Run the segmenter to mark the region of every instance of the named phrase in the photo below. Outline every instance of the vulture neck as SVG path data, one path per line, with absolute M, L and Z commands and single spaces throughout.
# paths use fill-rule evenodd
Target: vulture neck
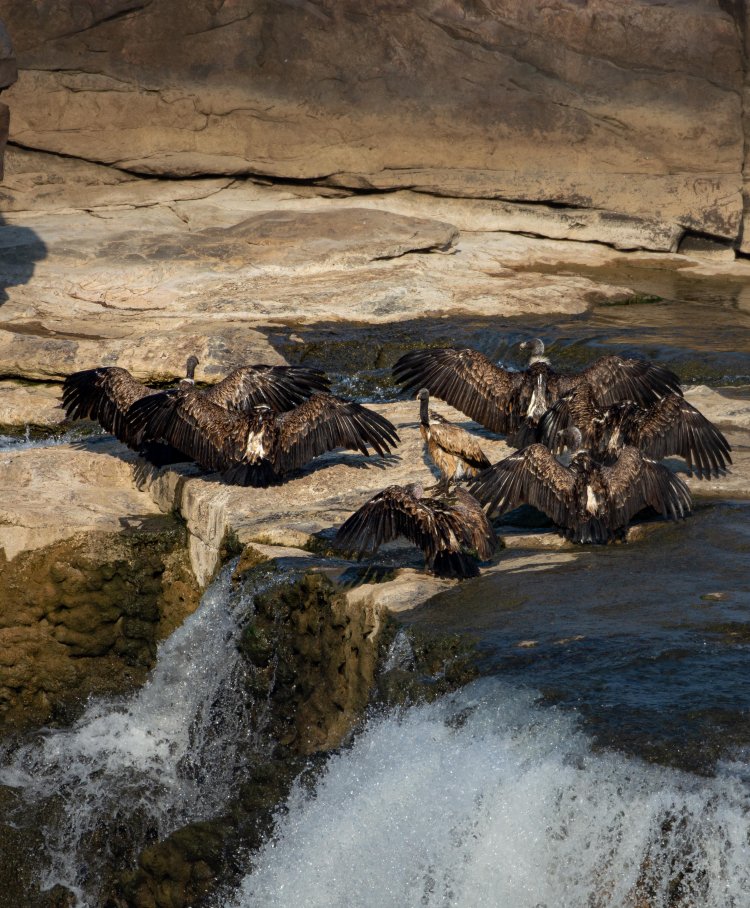
M 420 400 L 420 424 L 428 429 L 430 427 L 429 404 L 429 398 L 424 398 Z

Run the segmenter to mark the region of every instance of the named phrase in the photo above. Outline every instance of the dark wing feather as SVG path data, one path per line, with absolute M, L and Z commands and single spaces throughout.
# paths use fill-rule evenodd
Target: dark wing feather
M 613 530 L 626 526 L 635 515 L 648 506 L 652 507 L 664 516 L 673 519 L 683 517 L 690 512 L 692 505 L 690 493 L 683 480 L 664 466 L 646 458 L 635 448 L 628 446 L 623 449 L 616 462 L 610 466 L 601 467 L 601 474 L 608 491 L 609 526 Z
M 204 399 L 200 391 L 191 388 L 167 390 L 145 397 L 135 403 L 129 410 L 128 417 L 135 426 L 141 427 L 148 437 L 162 438 L 209 470 L 222 470 L 227 469 L 242 459 L 249 427 L 247 417 L 227 410 Z
M 487 560 L 492 557 L 497 545 L 497 539 L 488 518 L 477 499 L 462 487 L 456 487 L 448 500 L 448 506 L 445 511 L 447 520 L 451 528 L 463 547 L 470 550 L 475 550 L 481 560 Z
M 625 443 L 637 447 L 648 456 L 656 460 L 672 455 L 678 455 L 687 461 L 689 469 L 702 479 L 716 477 L 726 472 L 727 465 L 732 463 L 730 454 L 731 448 L 723 433 L 682 397 L 677 395 L 668 395 L 641 414 L 625 434 Z
M 445 401 L 492 431 L 505 434 L 516 430 L 520 422 L 520 404 L 518 399 L 524 380 L 524 374 L 509 372 L 493 363 L 478 351 L 467 348 L 463 349 L 444 348 L 413 351 L 402 356 L 393 367 L 394 379 L 406 389 L 427 388 L 431 394 Z
M 557 375 L 557 395 L 562 396 L 586 381 L 594 391 L 596 403 L 600 406 L 605 407 L 623 400 L 631 400 L 647 406 L 666 394 L 682 394 L 679 378 L 675 373 L 663 366 L 646 360 L 609 355 L 599 359 L 593 365 L 574 375 L 564 374 Z
M 602 414 L 594 400 L 594 394 L 588 383 L 582 383 L 579 387 L 559 398 L 543 417 L 540 424 L 540 442 L 556 453 L 562 452 L 564 446 L 557 437 L 559 432 L 569 427 L 576 427 L 581 431 L 583 447 L 591 447 L 593 439 L 594 420 Z
M 302 367 L 255 365 L 236 369 L 221 381 L 202 392 L 207 400 L 225 408 L 249 413 L 255 405 L 266 404 L 276 413 L 288 411 L 315 393 L 328 391 L 331 382 L 322 371 Z
M 62 405 L 70 419 L 94 419 L 106 430 L 128 445 L 137 447 L 142 437 L 127 418 L 127 412 L 134 402 L 153 393 L 153 389 L 135 380 L 127 370 L 117 367 L 104 367 L 76 372 L 66 378 L 63 384 Z
M 428 559 L 433 558 L 439 550 L 448 544 L 448 532 L 436 519 L 431 507 L 401 486 L 395 485 L 387 488 L 370 499 L 349 517 L 339 529 L 334 540 L 335 545 L 345 551 L 351 551 L 360 556 L 366 552 L 375 552 L 380 545 L 400 537 L 404 537 L 419 547 Z
M 291 411 L 278 416 L 279 440 L 273 464 L 277 474 L 299 468 L 320 454 L 342 447 L 360 451 L 364 455 L 369 455 L 368 444 L 380 455 L 386 454 L 398 443 L 399 438 L 394 426 L 379 414 L 357 403 L 343 400 L 327 394 L 316 394 Z
M 560 464 L 546 447 L 540 444 L 535 444 L 513 454 L 483 472 L 468 489 L 490 512 L 497 511 L 500 515 L 523 504 L 528 504 L 542 511 L 560 526 L 566 526 L 573 506 L 575 478 L 572 472 Z

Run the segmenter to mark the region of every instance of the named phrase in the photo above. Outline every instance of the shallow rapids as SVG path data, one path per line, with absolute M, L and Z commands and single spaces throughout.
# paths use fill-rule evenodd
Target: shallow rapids
M 613 753 L 595 753 L 570 714 L 535 705 L 533 694 L 488 678 L 439 703 L 372 720 L 351 749 L 333 757 L 314 791 L 298 786 L 278 819 L 276 836 L 253 861 L 254 872 L 246 878 L 230 904 L 235 908 L 403 908 L 409 906 L 472 908 L 633 908 L 640 905 L 662 908 L 675 904 L 705 908 L 738 908 L 750 904 L 750 848 L 748 844 L 748 815 L 750 811 L 750 764 L 721 764 L 715 778 L 709 780 Z

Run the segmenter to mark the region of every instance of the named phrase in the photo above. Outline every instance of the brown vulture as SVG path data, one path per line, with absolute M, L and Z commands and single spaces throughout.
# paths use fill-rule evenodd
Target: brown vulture
M 157 465 L 162 465 L 190 459 L 188 455 L 161 441 L 161 437 L 147 434 L 141 424 L 137 429 L 132 423 L 128 412 L 132 404 L 159 391 L 135 380 L 127 370 L 117 367 L 102 367 L 75 373 L 67 377 L 63 386 L 63 405 L 69 418 L 88 418 L 98 421 L 104 429 Z M 321 371 L 299 367 L 257 365 L 238 368 L 212 387 L 200 390 L 194 388 L 194 373 L 199 360 L 192 355 L 187 361 L 186 376 L 179 385 L 204 397 L 213 403 L 228 409 L 247 411 L 257 404 L 266 403 L 277 413 L 290 409 L 311 394 L 328 388 L 330 382 Z
M 189 458 L 169 445 L 161 443 L 158 439 L 144 436 L 143 431 L 133 426 L 127 415 L 130 406 L 139 400 L 157 392 L 157 390 L 136 380 L 126 369 L 118 367 L 100 367 L 94 369 L 79 371 L 68 376 L 63 383 L 62 405 L 69 419 L 90 419 L 99 423 L 103 429 L 131 448 L 140 452 L 153 463 L 161 465 L 183 461 Z M 192 388 L 198 358 L 190 355 L 186 364 L 186 376 L 179 384 Z
M 439 414 L 429 409 L 429 391 L 423 388 L 417 393 L 417 398 L 420 402 L 420 431 L 430 457 L 440 472 L 441 476 L 440 485 L 447 487 L 448 483 L 465 478 L 473 478 L 482 470 L 490 466 L 490 462 L 481 449 L 476 438 L 460 427 L 453 424 Z
M 521 348 L 530 350 L 528 368 L 514 373 L 496 365 L 480 352 L 469 348 L 457 349 L 450 348 L 417 350 L 403 355 L 393 366 L 394 379 L 406 389 L 427 388 L 431 394 L 445 401 L 492 431 L 516 437 L 513 442 L 519 446 L 533 440 L 539 421 L 556 400 L 586 381 L 596 390 L 597 404 L 607 406 L 626 398 L 646 405 L 669 393 L 681 394 L 678 376 L 664 367 L 644 360 L 611 355 L 603 357 L 577 374 L 555 372 L 544 355 L 544 344 L 539 338 L 521 344 Z
M 731 462 L 730 445 L 722 432 L 681 396 L 670 393 L 646 408 L 632 401 L 625 401 L 605 407 L 597 406 L 595 392 L 588 383 L 583 383 L 575 390 L 561 397 L 541 420 L 539 433 L 541 442 L 556 451 L 560 450 L 561 430 L 575 425 L 581 432 L 583 446 L 590 450 L 594 458 L 605 463 L 616 458 L 625 446 L 637 447 L 646 457 L 655 460 L 674 455 L 685 458 L 690 475 L 708 479 L 725 474 Z
M 380 545 L 404 536 L 423 551 L 427 567 L 439 576 L 468 578 L 478 574 L 477 560 L 488 560 L 496 549 L 496 539 L 490 523 L 476 499 L 462 488 L 454 488 L 452 492 L 426 497 L 420 483 L 405 486 L 393 485 L 378 493 L 351 515 L 339 529 L 333 543 L 342 550 L 356 553 L 359 558 L 366 553 L 374 553 Z
M 191 388 L 178 388 L 157 393 L 136 402 L 127 416 L 149 436 L 163 438 L 210 471 L 219 471 L 229 483 L 262 487 L 282 481 L 286 474 L 300 468 L 316 456 L 339 447 L 353 449 L 369 455 L 368 445 L 380 455 L 387 454 L 399 441 L 395 428 L 387 419 L 355 402 L 346 401 L 325 393 L 316 393 L 286 413 L 275 414 L 267 404 L 258 405 L 249 413 L 228 410 L 207 399 L 204 394 Z
M 664 466 L 648 459 L 636 447 L 624 446 L 613 463 L 606 465 L 599 463 L 581 445 L 581 435 L 577 427 L 563 430 L 563 442 L 575 453 L 569 466 L 562 465 L 545 445 L 533 444 L 516 452 L 485 471 L 470 487 L 470 491 L 492 513 L 502 514 L 526 503 L 543 512 L 564 531 L 566 538 L 578 543 L 605 543 L 612 539 L 622 537 L 629 522 L 638 512 L 650 506 L 667 518 L 676 519 L 684 517 L 691 509 L 691 495 L 683 480 Z

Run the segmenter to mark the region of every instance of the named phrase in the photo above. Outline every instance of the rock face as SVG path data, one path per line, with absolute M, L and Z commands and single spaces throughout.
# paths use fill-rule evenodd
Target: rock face
M 744 11 L 742 5 L 705 0 L 689 2 L 542 0 L 420 0 L 367 8 L 356 0 L 320 0 L 314 3 L 276 3 L 269 0 L 185 4 L 178 0 L 110 0 L 97 4 L 52 0 L 3 0 L 0 10 L 16 46 L 21 71 L 18 83 L 7 94 L 14 111 L 12 138 L 21 145 L 107 163 L 134 172 L 174 176 L 257 173 L 284 179 L 315 180 L 354 189 L 409 188 L 440 195 L 546 202 L 643 218 L 737 241 L 741 227 L 744 150 L 742 112 Z
M 14 82 L 17 77 L 17 69 L 10 38 L 2 22 L 0 22 L 0 92 Z M 3 156 L 8 136 L 9 124 L 9 110 L 6 104 L 0 102 L 0 181 L 3 177 Z

